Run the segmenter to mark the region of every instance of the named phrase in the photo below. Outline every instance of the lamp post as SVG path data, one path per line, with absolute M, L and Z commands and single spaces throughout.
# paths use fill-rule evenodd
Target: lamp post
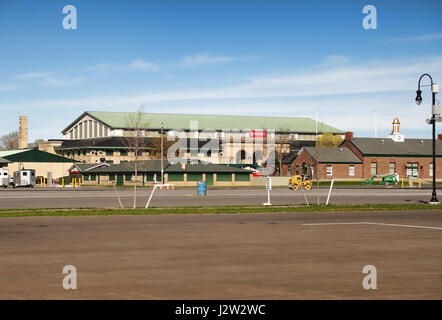
M 424 76 L 428 76 L 431 82 L 432 96 L 432 115 L 429 123 L 432 124 L 432 149 L 433 165 L 432 169 L 433 173 L 432 175 L 433 181 L 433 186 L 432 197 L 429 204 L 435 204 L 439 203 L 437 198 L 436 187 L 436 141 L 435 136 L 436 126 L 436 94 L 438 91 L 438 86 L 433 81 L 432 77 L 428 74 L 424 74 L 420 76 L 418 83 L 418 90 L 416 91 L 417 95 L 415 100 L 417 105 L 420 105 L 422 101 L 421 90 L 421 83 L 420 85 L 421 80 Z

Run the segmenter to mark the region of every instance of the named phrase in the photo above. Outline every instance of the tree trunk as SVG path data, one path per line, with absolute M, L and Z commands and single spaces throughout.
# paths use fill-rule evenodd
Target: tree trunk
M 136 207 L 136 203 L 137 187 L 137 177 L 138 173 L 137 168 L 137 158 L 135 159 L 134 168 L 134 193 L 133 206 L 134 210 Z

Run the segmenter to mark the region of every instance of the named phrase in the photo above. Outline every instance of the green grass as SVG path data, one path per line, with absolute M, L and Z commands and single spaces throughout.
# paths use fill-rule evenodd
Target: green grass
M 442 205 L 416 204 L 367 204 L 365 205 L 331 205 L 327 206 L 323 205 L 312 205 L 308 206 L 304 205 L 294 206 L 287 205 L 277 206 L 215 206 L 167 207 L 163 207 L 144 209 L 139 208 L 135 209 L 97 208 L 65 208 L 43 209 L 0 209 L 0 217 L 17 217 L 40 216 L 95 216 L 118 215 L 143 215 L 166 214 L 228 214 L 253 213 L 302 212 L 311 212 L 358 211 L 384 211 L 407 210 L 442 210 Z

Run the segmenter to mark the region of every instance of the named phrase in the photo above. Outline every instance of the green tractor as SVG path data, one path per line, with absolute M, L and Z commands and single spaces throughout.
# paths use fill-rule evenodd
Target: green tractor
M 392 174 L 380 175 L 373 175 L 370 179 L 366 179 L 363 183 L 362 181 L 362 185 L 372 185 L 375 178 L 382 178 L 382 180 L 378 182 L 380 183 L 378 184 L 385 185 L 397 185 L 399 182 L 399 175 L 396 173 Z

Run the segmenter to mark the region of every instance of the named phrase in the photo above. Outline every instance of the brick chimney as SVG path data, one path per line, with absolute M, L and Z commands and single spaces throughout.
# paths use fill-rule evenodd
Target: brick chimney
M 345 140 L 349 140 L 353 139 L 353 132 L 346 132 L 345 135 Z
M 438 134 L 437 136 L 437 140 L 442 140 L 442 134 Z
M 19 119 L 19 132 L 18 149 L 27 149 L 28 147 L 28 127 L 27 116 L 20 116 Z

